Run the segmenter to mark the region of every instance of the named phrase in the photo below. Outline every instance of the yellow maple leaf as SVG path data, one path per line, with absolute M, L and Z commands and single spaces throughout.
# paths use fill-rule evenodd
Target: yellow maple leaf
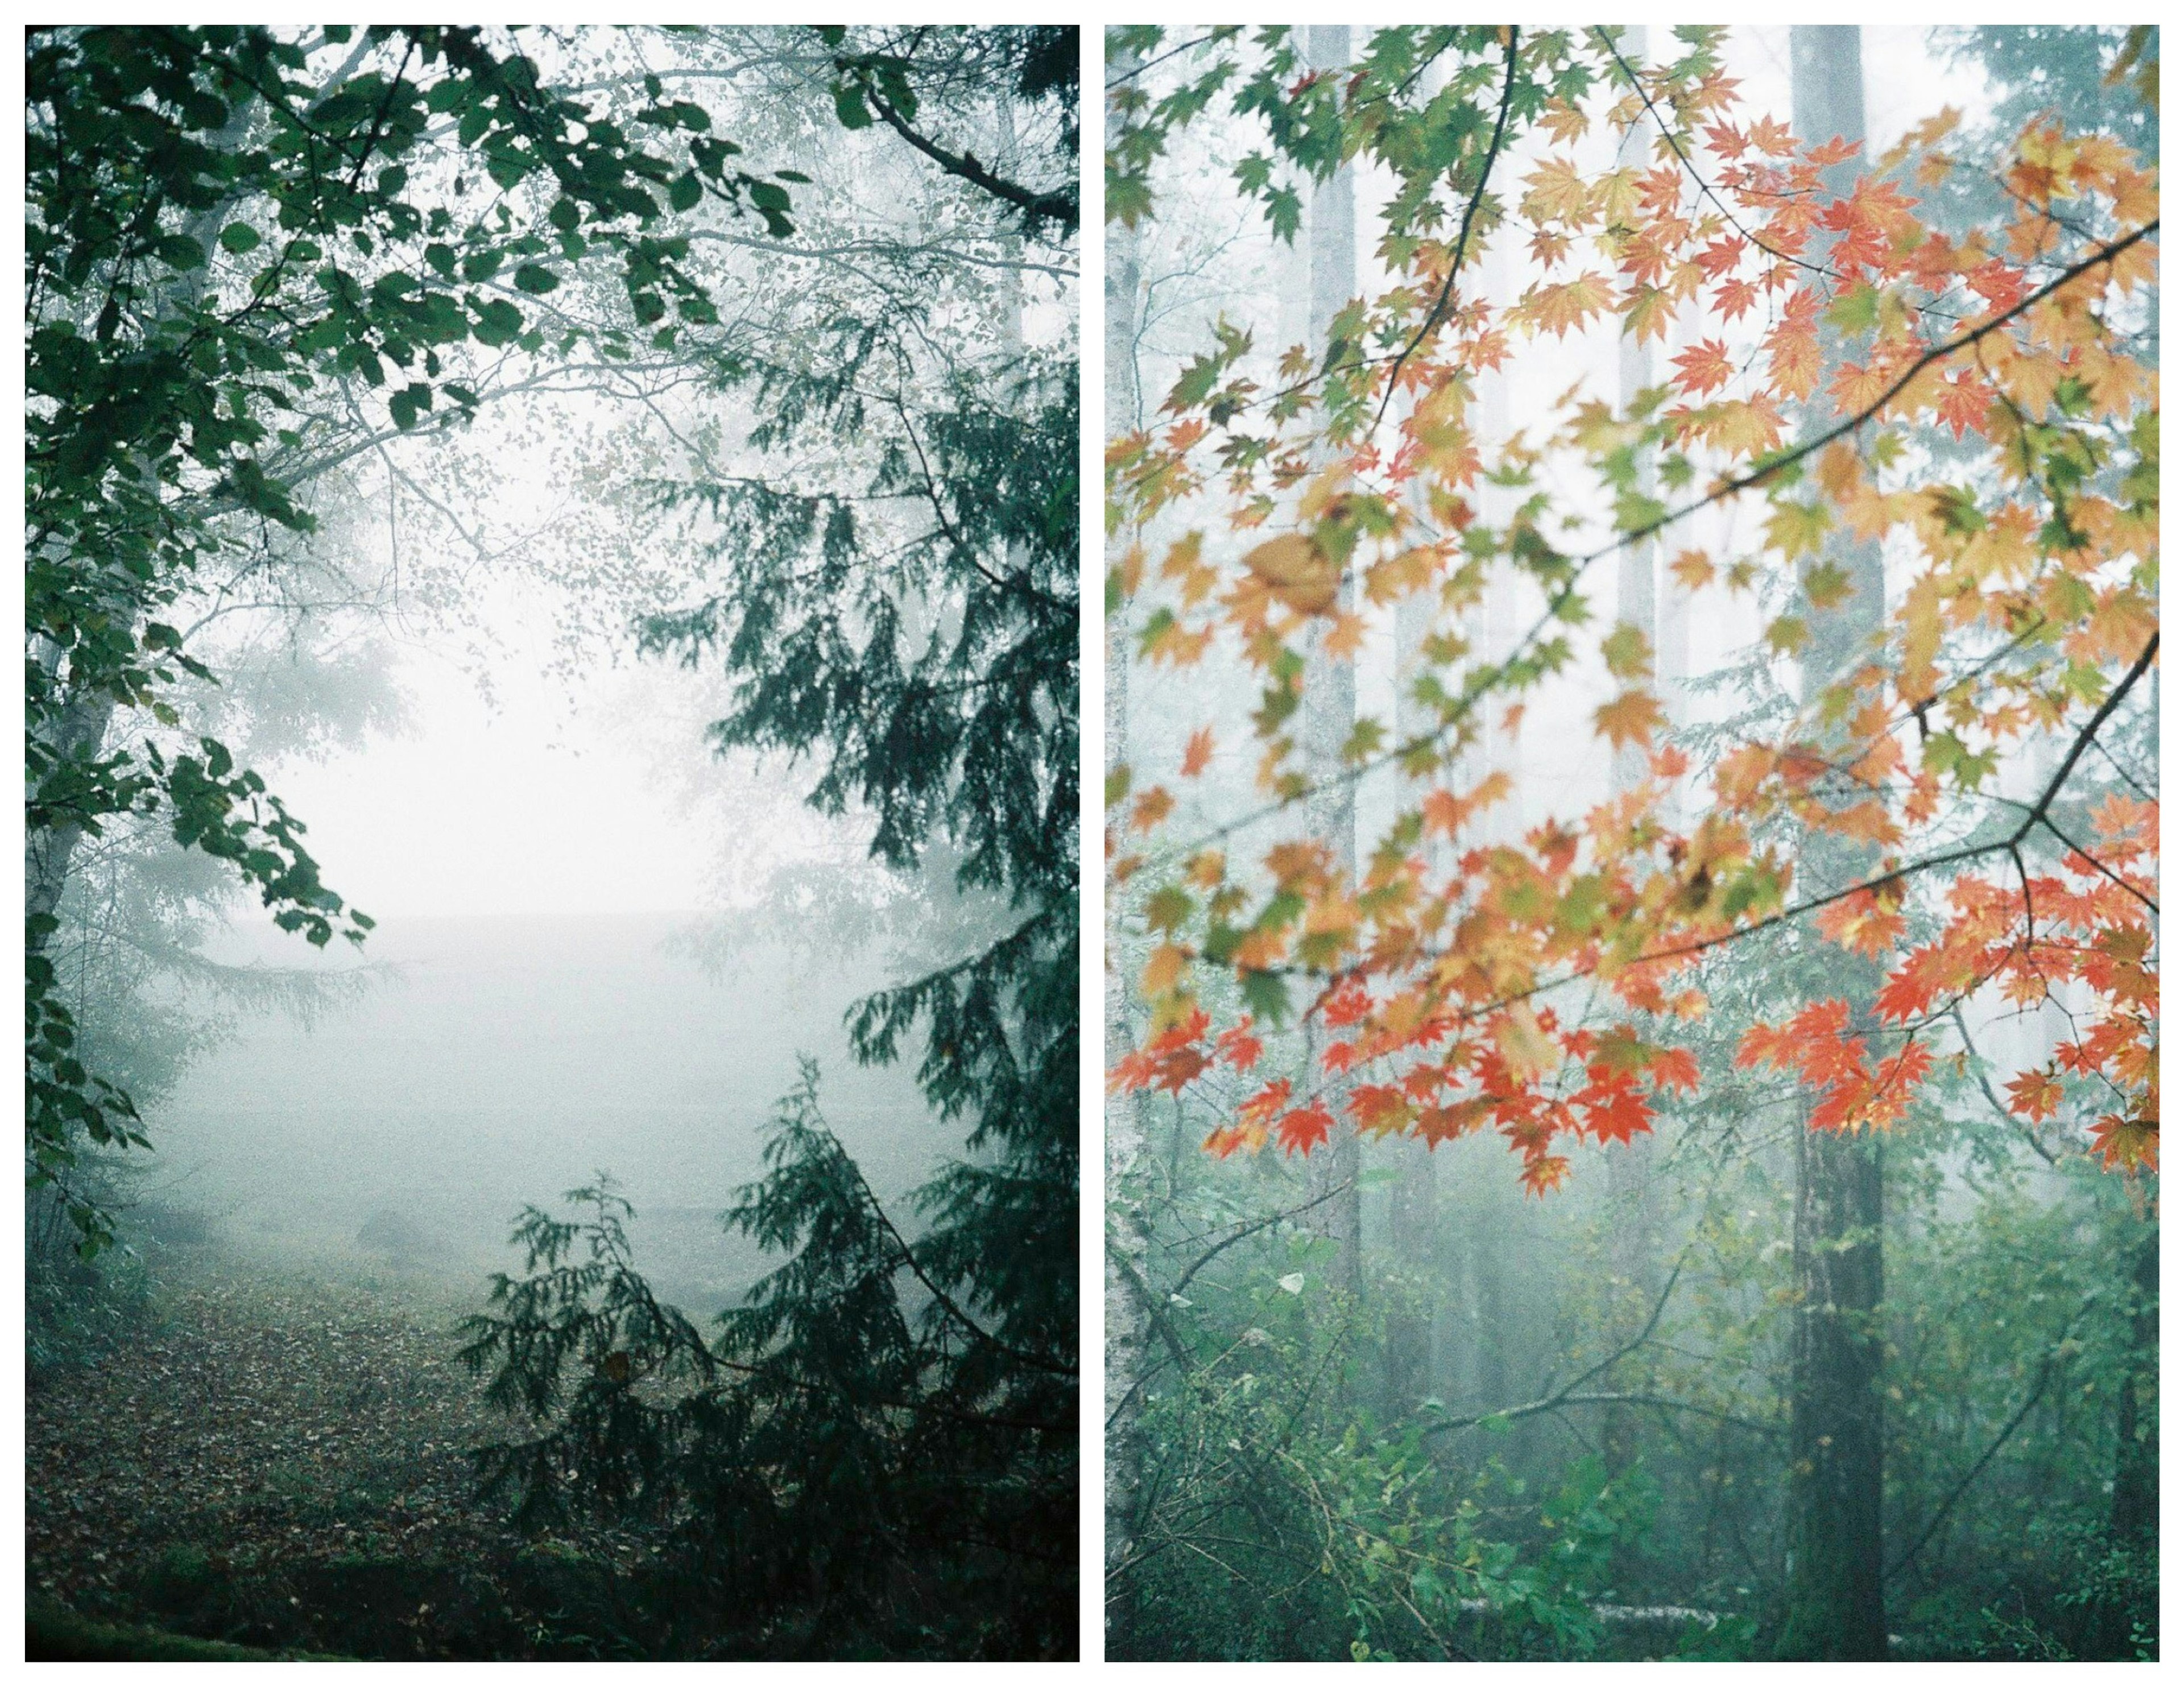
M 1614 298 L 1611 282 L 1598 272 L 1590 272 L 1566 283 L 1537 285 L 1528 291 L 1515 313 L 1530 323 L 1535 332 L 1547 331 L 1562 337 L 1573 329 L 1582 329 L 1591 319 L 1609 308 Z
M 1550 156 L 1522 181 L 1528 190 L 1518 203 L 1520 214 L 1533 223 L 1562 223 L 1580 228 L 1591 219 L 1593 190 L 1579 172 L 1573 159 Z
M 1261 543 L 1242 558 L 1243 566 L 1280 602 L 1303 615 L 1329 614 L 1340 589 L 1341 571 L 1308 537 L 1297 533 L 1285 533 Z
M 1557 1070 L 1562 1063 L 1562 1051 L 1541 1028 L 1529 1004 L 1519 1004 L 1502 1017 L 1494 1028 L 1496 1044 L 1513 1074 L 1521 1082 L 1528 1083 Z
M 1173 943 L 1164 943 L 1155 949 L 1145 966 L 1142 979 L 1142 990 L 1148 998 L 1164 995 L 1172 991 L 1180 980 L 1189 956 L 1183 948 Z
M 1629 689 L 1595 711 L 1596 728 L 1608 739 L 1612 746 L 1620 748 L 1626 743 L 1646 744 L 1656 729 L 1666 723 L 1666 716 L 1656 698 L 1642 689 Z
M 1674 317 L 1673 300 L 1664 289 L 1652 287 L 1635 287 L 1625 303 L 1624 320 L 1627 332 L 1641 345 L 1653 338 L 1668 340 Z
M 1348 661 L 1354 659 L 1362 645 L 1366 629 L 1362 615 L 1347 612 L 1335 614 L 1324 635 L 1323 648 L 1326 655 L 1337 660 Z

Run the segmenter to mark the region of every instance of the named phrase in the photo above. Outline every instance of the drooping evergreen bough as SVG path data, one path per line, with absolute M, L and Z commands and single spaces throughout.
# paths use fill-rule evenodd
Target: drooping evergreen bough
M 735 688 L 716 744 L 811 758 L 815 808 L 871 815 L 876 858 L 905 871 L 936 848 L 957 860 L 957 889 L 991 911 L 989 935 L 966 955 L 858 1004 L 850 1027 L 856 1056 L 878 1065 L 916 1054 L 918 1082 L 936 1116 L 961 1127 L 964 1150 L 890 1212 L 822 1120 L 815 1067 L 777 1109 L 764 1177 L 744 1189 L 723 1222 L 785 1258 L 708 1337 L 654 1296 L 633 1266 L 610 1185 L 572 1192 L 583 1213 L 567 1222 L 531 1210 L 519 1228 L 526 1274 L 497 1279 L 493 1309 L 471 1322 L 465 1361 L 490 1373 L 489 1398 L 528 1417 L 532 1434 L 484 1453 L 486 1474 L 533 1523 L 599 1515 L 661 1530 L 716 1626 L 688 1643 L 725 1655 L 1071 1656 L 1076 1622 L 1078 772 L 1077 387 L 1073 357 L 1028 349 L 1006 328 L 980 352 L 911 299 L 822 320 L 794 352 L 718 370 L 755 408 L 754 450 L 827 452 L 852 466 L 840 486 L 809 493 L 723 475 L 662 493 L 693 513 L 726 582 L 702 604 L 648 623 L 647 647 L 723 665 Z M 1050 73 L 1061 54 L 1003 39 L 988 50 Z M 1020 199 L 994 192 L 996 225 L 1031 225 Z M 1073 130 L 1074 82 L 1045 82 L 1045 97 L 1066 103 Z M 934 369 L 905 348 L 955 347 Z M 845 78 L 870 61 L 844 50 Z

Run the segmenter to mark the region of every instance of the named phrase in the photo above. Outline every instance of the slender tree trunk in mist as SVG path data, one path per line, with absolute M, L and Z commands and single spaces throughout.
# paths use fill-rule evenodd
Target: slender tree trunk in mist
M 1414 1135 L 1395 1138 L 1390 1150 L 1393 1183 L 1389 1208 L 1389 1244 L 1401 1275 L 1399 1288 L 1388 1298 L 1383 1356 L 1384 1417 L 1391 1423 L 1406 1416 L 1436 1389 L 1441 1356 L 1436 1350 L 1439 1319 L 1444 1304 L 1437 1156 L 1431 1144 Z M 1394 611 L 1395 732 L 1399 743 L 1435 730 L 1435 718 L 1418 700 L 1412 689 L 1424 666 L 1423 648 L 1437 619 L 1438 604 L 1420 593 L 1400 599 Z M 1412 512 L 1424 520 L 1428 515 L 1427 478 L 1420 476 L 1412 485 Z M 1425 93 L 1436 96 L 1446 86 L 1446 71 L 1438 60 L 1425 71 Z M 1441 853 L 1430 838 L 1419 845 L 1437 867 Z
M 1639 1333 L 1658 1289 L 1658 1219 L 1652 1189 L 1653 1134 L 1649 1132 L 1607 1148 L 1610 1293 L 1616 1298 L 1608 1333 L 1611 1350 Z M 1617 618 L 1641 630 L 1656 654 L 1646 682 L 1658 694 L 1663 682 L 1661 594 L 1657 591 L 1658 540 L 1651 535 L 1624 548 L 1618 562 Z M 1617 341 L 1618 409 L 1627 414 L 1656 379 L 1652 348 L 1635 333 L 1625 332 Z M 1605 1407 L 1602 1432 L 1602 1462 L 1611 1478 L 1626 1472 L 1635 1458 L 1637 1421 L 1630 1406 L 1618 1401 Z M 1645 777 L 1646 759 L 1642 746 L 1623 743 L 1613 751 L 1611 779 L 1617 793 L 1629 791 Z M 1650 132 L 1642 117 L 1625 133 L 1617 161 L 1619 168 L 1644 169 Z M 1643 69 L 1647 50 L 1647 28 L 1642 25 L 1622 31 L 1619 48 L 1634 69 Z M 1648 498 L 1655 493 L 1653 465 L 1641 457 L 1637 490 Z
M 1792 1336 L 1789 1546 L 1782 1653 L 1786 1658 L 1835 1660 L 1886 1659 L 1887 1648 L 1883 1581 L 1883 1289 L 1881 1147 L 1876 1133 L 1817 1132 L 1797 1130 L 1794 1260 L 1797 1293 Z M 1838 136 L 1860 144 L 1861 154 L 1830 171 L 1830 188 L 1844 190 L 1862 164 L 1864 128 L 1859 31 L 1852 26 L 1795 26 L 1791 31 L 1793 130 L 1808 144 Z M 1828 554 L 1852 579 L 1849 595 L 1827 611 L 1805 605 L 1810 638 L 1802 660 L 1803 693 L 1809 700 L 1863 651 L 1883 625 L 1885 585 L 1879 546 L 1870 542 L 1831 543 Z M 1808 897 L 1868 877 L 1877 859 L 1872 846 L 1815 832 L 1801 852 L 1799 894 Z M 1825 965 L 1851 1005 L 1853 1026 L 1870 1036 L 1880 970 L 1869 960 L 1830 946 Z
M 2138 1248 L 2132 1268 L 2133 1301 L 2129 1366 L 2120 1389 L 2117 1411 L 2117 1439 L 2109 1521 L 2110 1532 L 2120 1544 L 2142 1545 L 2153 1539 L 2158 1523 L 2159 1452 L 2148 1411 L 2159 1380 L 2159 1244 L 2158 1226 L 2151 1226 Z
M 1105 1109 L 1106 1205 L 1105 1275 L 1106 1562 L 1112 1567 L 1128 1557 L 1142 1459 L 1138 1384 L 1142 1372 L 1149 1313 L 1142 1298 L 1149 1251 L 1145 1215 L 1137 1203 L 1137 1172 L 1145 1151 L 1144 1095 L 1110 1094 Z M 1112 230 L 1106 259 L 1105 427 L 1111 440 L 1137 428 L 1137 313 L 1141 286 L 1139 242 L 1135 231 L 1117 226 Z M 1128 759 L 1129 640 L 1123 616 L 1111 613 L 1106 621 L 1104 730 L 1106 759 L 1111 767 Z M 1106 1061 L 1110 1066 L 1131 1046 L 1127 981 L 1118 967 L 1118 909 L 1111 903 L 1105 950 Z M 1123 73 L 1137 68 L 1134 55 L 1117 64 Z
M 1460 1285 L 1444 1367 L 1446 1393 L 1484 1411 L 1512 1404 L 1502 1276 L 1503 1233 L 1474 1200 L 1466 1205 L 1473 1221 L 1448 1252 L 1453 1274 Z M 1489 706 L 1486 729 L 1464 754 L 1457 785 L 1469 789 L 1498 770 L 1509 779 L 1509 795 L 1477 819 L 1464 846 L 1513 843 L 1524 832 L 1524 766 L 1515 746 L 1502 734 Z M 1467 634 L 1480 660 L 1499 660 L 1510 654 L 1517 643 L 1523 612 L 1512 570 L 1490 570 L 1480 602 L 1471 613 Z M 1506 368 L 1483 371 L 1478 378 L 1475 433 L 1486 454 L 1511 433 L 1511 375 Z M 1502 307 L 1514 296 L 1507 245 L 1490 236 L 1481 250 L 1475 285 L 1480 295 Z M 1484 482 L 1476 488 L 1478 501 L 1495 521 L 1507 520 L 1514 494 Z
M 1306 804 L 1310 830 L 1332 849 L 1336 872 L 1354 881 L 1357 859 L 1354 786 L 1345 776 L 1342 751 L 1355 724 L 1355 671 L 1351 659 L 1334 659 L 1323 649 L 1307 659 L 1299 732 L 1303 770 L 1314 788 Z M 1309 204 L 1310 281 L 1309 346 L 1316 356 L 1323 350 L 1333 319 L 1357 293 L 1354 170 L 1346 163 L 1313 188 Z M 1362 1302 L 1361 1143 L 1331 1085 L 1323 1096 L 1335 1118 L 1328 1153 L 1314 1155 L 1316 1194 L 1347 1185 L 1318 1210 L 1319 1225 L 1337 1244 L 1334 1285 L 1357 1307 Z M 1307 55 L 1313 70 L 1341 70 L 1351 63 L 1349 25 L 1313 25 L 1306 31 Z M 1356 583 L 1346 576 L 1338 605 L 1345 614 L 1355 610 Z M 1318 1079 L 1318 1038 L 1306 1039 L 1312 1069 L 1305 1075 L 1307 1084 Z
M 66 890 L 75 849 L 83 833 L 80 826 L 69 824 L 25 832 L 25 916 L 33 919 L 54 915 Z M 61 708 L 58 730 L 50 747 L 61 760 L 96 755 L 105 739 L 118 705 L 112 696 L 96 693 L 74 696 Z M 178 272 L 159 290 L 153 315 L 159 318 L 193 306 L 203 294 L 208 271 L 201 268 Z M 237 206 L 231 198 L 203 209 L 182 223 L 180 231 L 209 251 Z M 252 96 L 236 103 L 228 122 L 204 142 L 215 151 L 231 152 L 242 146 L 257 117 L 258 99 Z M 45 666 L 49 676 L 58 673 L 62 654 L 42 640 L 31 659 Z M 324 92 L 332 92 L 361 56 L 361 45 L 328 82 Z M 32 935 L 25 944 L 31 953 L 43 952 L 49 940 L 44 935 Z
M 1394 1174 L 1389 1214 L 1389 1243 L 1403 1280 L 1387 1303 L 1384 1356 L 1384 1416 L 1390 1423 L 1408 1413 L 1434 1389 L 1435 1320 L 1440 1301 L 1438 1264 L 1439 1223 L 1438 1159 L 1431 1145 L 1415 1135 L 1396 1138 L 1390 1155 Z M 1434 621 L 1434 604 L 1414 595 L 1400 601 L 1394 615 L 1397 692 L 1394 725 L 1398 743 L 1432 729 L 1433 721 L 1411 693 L 1422 648 Z

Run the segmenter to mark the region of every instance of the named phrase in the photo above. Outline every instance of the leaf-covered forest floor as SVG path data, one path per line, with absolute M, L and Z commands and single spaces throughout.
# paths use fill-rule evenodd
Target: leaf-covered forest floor
M 142 1326 L 89 1364 L 34 1377 L 26 1400 L 26 1522 L 29 1592 L 88 1617 L 256 1646 L 401 1658 L 603 1656 L 627 1651 L 603 1637 L 632 1631 L 616 1606 L 642 1545 L 626 1539 L 526 1539 L 475 1494 L 466 1450 L 509 1432 L 454 1357 L 454 1325 L 470 1307 L 450 1286 L 390 1272 L 352 1280 L 307 1265 L 262 1266 L 210 1255 L 162 1270 Z

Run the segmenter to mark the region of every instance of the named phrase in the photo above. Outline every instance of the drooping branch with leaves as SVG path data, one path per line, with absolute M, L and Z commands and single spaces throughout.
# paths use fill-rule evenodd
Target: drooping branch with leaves
M 1217 1064 L 1252 1069 L 1268 1028 L 1297 1015 L 1327 1028 L 1318 1071 L 1269 1074 L 1210 1144 L 1311 1150 L 1338 1129 L 1445 1140 L 1490 1127 L 1507 1137 L 1536 1189 L 1563 1176 L 1560 1139 L 1624 1140 L 1647 1128 L 1658 1096 L 1696 1081 L 1674 1027 L 1708 1012 L 1691 972 L 1698 956 L 1791 921 L 1886 966 L 1875 1025 L 1852 1025 L 1839 1001 L 1750 1032 L 1741 1058 L 1796 1069 L 1817 1095 L 1816 1129 L 1886 1129 L 1934 1061 L 1927 1029 L 1987 986 L 2024 1005 L 2070 999 L 2076 1029 L 2011 1083 L 2012 1105 L 2036 1122 L 2075 1096 L 2091 1147 L 2115 1168 L 2152 1168 L 2158 1143 L 2152 799 L 2091 784 L 2092 751 L 2157 661 L 2158 400 L 2143 358 L 2159 212 L 2152 170 L 2116 141 L 2035 119 L 1992 160 L 1952 156 L 1946 113 L 1844 185 L 1844 142 L 1801 143 L 1771 117 L 1744 113 L 1707 30 L 1679 31 L 1680 58 L 1633 64 L 1610 34 L 1480 28 L 1386 30 L 1341 77 L 1305 70 L 1287 33 L 1270 31 L 1161 99 L 1118 86 L 1110 176 L 1128 181 L 1223 87 L 1268 139 L 1236 172 L 1279 232 L 1295 226 L 1295 179 L 1358 158 L 1393 177 L 1378 242 L 1390 281 L 1263 376 L 1247 330 L 1225 326 L 1167 395 L 1161 426 L 1109 443 L 1110 520 L 1125 534 L 1217 501 L 1226 521 L 1128 548 L 1111 584 L 1152 668 L 1194 665 L 1217 644 L 1259 676 L 1256 803 L 1191 827 L 1168 818 L 1217 748 L 1195 738 L 1177 769 L 1112 768 L 1112 883 L 1136 898 L 1155 940 L 1140 978 L 1151 1029 L 1115 1081 L 1178 1091 Z M 1775 725 L 1697 766 L 1667 738 L 1646 628 L 1599 619 L 1596 565 L 1644 537 L 1673 547 L 1673 587 L 1696 602 L 1766 606 L 1764 645 L 1788 664 L 1854 582 L 1827 550 L 1838 534 L 1901 556 L 1885 623 Z M 1399 811 L 1354 879 L 1294 821 L 1313 788 L 1295 744 L 1306 661 L 1354 660 L 1367 614 L 1341 607 L 1346 581 L 1377 610 L 1423 598 L 1438 617 L 1417 692 L 1430 725 L 1405 737 L 1359 717 L 1335 778 L 1401 777 Z M 1646 777 L 1607 800 L 1539 819 L 1518 840 L 1474 842 L 1510 788 L 1503 773 L 1466 779 L 1467 752 L 1515 734 L 1546 688 L 1606 678 L 1591 722 L 1602 749 L 1646 752 Z M 1624 408 L 1573 390 L 1542 429 L 1487 437 L 1475 394 L 1496 373 L 1520 380 L 1528 348 L 1611 319 L 1638 342 L 1680 341 L 1668 379 Z M 1950 229 L 1924 197 L 1958 174 L 1986 170 L 2008 207 L 1985 226 Z M 1869 845 L 1872 871 L 1814 892 L 1788 844 L 1792 831 Z M 1471 621 L 1497 576 L 1537 605 L 1505 649 L 1480 649 Z M 2006 762 L 2054 745 L 2054 776 L 2027 803 L 2007 787 Z M 1199 1000 L 1209 970 L 1231 981 L 1251 1016 L 1219 1026 Z M 1593 168 L 1586 143 L 1636 131 L 1641 162 Z M 1524 268 L 1504 294 L 1484 280 L 1480 233 Z M 1931 903 L 1943 920 L 1932 942 L 1903 947 L 1905 905 Z

